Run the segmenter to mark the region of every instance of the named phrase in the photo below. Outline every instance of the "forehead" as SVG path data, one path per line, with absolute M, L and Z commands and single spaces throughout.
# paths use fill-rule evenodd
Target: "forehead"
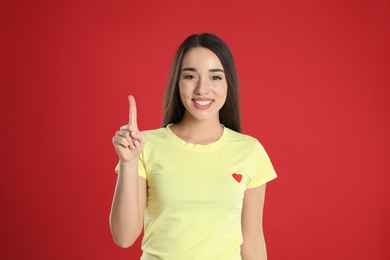
M 192 48 L 185 53 L 182 62 L 182 68 L 186 67 L 190 67 L 199 69 L 201 68 L 214 69 L 216 68 L 223 69 L 222 65 L 218 57 L 214 52 L 209 49 L 202 47 L 194 47 L 196 48 Z

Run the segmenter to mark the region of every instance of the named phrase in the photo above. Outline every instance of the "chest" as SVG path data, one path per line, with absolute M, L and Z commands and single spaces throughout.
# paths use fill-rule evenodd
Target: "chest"
M 229 152 L 221 149 L 220 150 L 200 153 L 183 151 L 172 153 L 167 152 L 151 155 L 146 162 L 146 168 L 148 179 L 148 204 L 153 206 L 158 212 L 164 208 L 177 208 L 184 209 L 188 208 L 201 210 L 226 211 L 237 210 L 241 211 L 243 198 L 249 178 L 246 172 L 250 171 L 250 162 L 243 157 L 239 156 L 231 156 Z

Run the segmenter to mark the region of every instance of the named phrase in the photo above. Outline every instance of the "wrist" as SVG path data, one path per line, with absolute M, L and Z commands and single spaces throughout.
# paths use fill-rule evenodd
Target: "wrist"
M 133 159 L 135 160 L 128 161 L 128 162 L 120 160 L 119 163 L 119 168 L 121 172 L 127 172 L 129 170 L 133 169 L 137 169 L 138 167 L 138 159 Z
M 120 166 L 126 167 L 137 166 L 138 164 L 138 162 L 139 158 L 135 158 L 129 161 L 124 161 L 120 159 L 119 162 Z

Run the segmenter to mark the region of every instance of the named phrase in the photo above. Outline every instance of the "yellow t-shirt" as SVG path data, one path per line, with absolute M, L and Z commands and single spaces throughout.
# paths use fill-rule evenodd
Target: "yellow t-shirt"
M 223 134 L 220 139 L 213 143 L 205 145 L 189 144 L 178 137 L 167 127 L 143 132 L 147 142 L 139 160 L 138 175 L 147 179 L 148 187 L 147 203 L 144 218 L 144 235 L 142 245 L 143 254 L 141 259 L 146 260 L 164 259 L 169 260 L 213 259 L 220 260 L 240 260 L 240 246 L 242 242 L 241 221 L 241 214 L 244 195 L 245 190 L 259 186 L 275 178 L 276 174 L 267 154 L 262 146 L 256 139 L 225 128 Z

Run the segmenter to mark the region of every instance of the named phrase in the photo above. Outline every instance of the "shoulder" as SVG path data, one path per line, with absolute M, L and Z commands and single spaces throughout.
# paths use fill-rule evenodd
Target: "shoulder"
M 141 132 L 146 139 L 147 140 L 146 145 L 151 144 L 160 144 L 165 141 L 167 140 L 167 131 L 165 127 L 163 127 L 161 128 L 153 129 L 149 130 L 145 130 L 141 131 Z
M 249 135 L 237 132 L 228 128 L 226 128 L 229 133 L 229 138 L 232 143 L 236 143 L 243 146 L 247 147 L 256 148 L 262 147 L 261 143 L 258 140 L 258 139 Z
M 157 136 L 161 136 L 165 134 L 165 127 L 160 128 L 147 130 L 145 130 L 141 131 L 142 134 L 147 137 L 148 136 L 152 137 Z
M 257 158 L 266 154 L 266 150 L 265 149 L 258 139 L 252 136 L 234 131 L 230 129 L 228 129 L 229 133 L 229 140 L 228 144 L 230 148 L 236 151 L 240 151 L 241 154 L 244 154 L 249 157 L 253 157 Z

